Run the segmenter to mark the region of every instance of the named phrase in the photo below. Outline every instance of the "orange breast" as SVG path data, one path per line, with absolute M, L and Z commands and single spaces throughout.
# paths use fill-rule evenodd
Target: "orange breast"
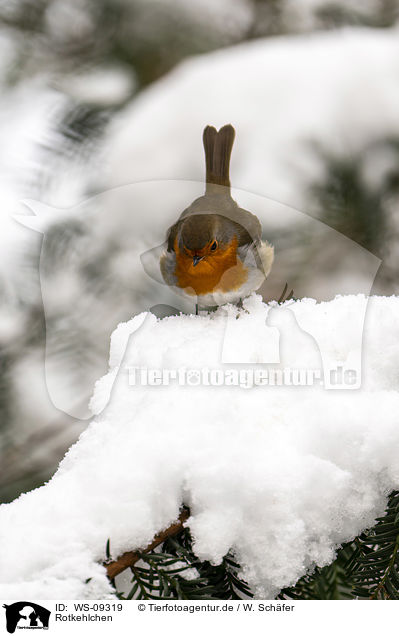
M 236 290 L 244 284 L 248 277 L 248 271 L 237 257 L 237 240 L 235 237 L 232 242 L 223 250 L 219 248 L 215 254 L 210 253 L 194 267 L 192 257 L 179 249 L 176 238 L 175 242 L 176 264 L 175 273 L 177 280 L 177 285 L 191 295 L 202 295 L 214 292 L 224 292 Z

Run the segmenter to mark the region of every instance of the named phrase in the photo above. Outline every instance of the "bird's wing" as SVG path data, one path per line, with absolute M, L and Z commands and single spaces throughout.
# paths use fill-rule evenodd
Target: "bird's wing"
M 168 229 L 166 238 L 167 246 L 167 251 L 169 252 L 173 252 L 174 250 L 175 240 L 179 230 L 181 223 L 181 216 L 178 221 Z

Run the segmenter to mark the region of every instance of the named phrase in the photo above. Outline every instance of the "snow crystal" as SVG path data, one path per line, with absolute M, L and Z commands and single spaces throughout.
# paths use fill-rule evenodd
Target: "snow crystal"
M 399 403 L 397 362 L 399 351 L 399 297 L 373 297 L 368 301 L 363 338 L 362 388 L 355 390 L 326 390 L 321 386 L 223 386 L 179 384 L 178 378 L 161 387 L 132 382 L 132 369 L 163 370 L 248 369 L 249 365 L 221 362 L 226 342 L 231 357 L 236 336 L 238 357 L 241 361 L 243 344 L 250 357 L 262 338 L 275 337 L 280 330 L 280 363 L 272 367 L 285 366 L 283 346 L 287 324 L 299 334 L 296 346 L 289 346 L 289 364 L 303 369 L 322 365 L 317 351 L 319 341 L 326 360 L 348 361 L 352 352 L 348 335 L 364 313 L 365 297 L 349 296 L 318 304 L 311 300 L 291 301 L 281 306 L 264 304 L 258 295 L 245 300 L 243 308 L 223 307 L 210 314 L 173 316 L 160 320 L 148 312 L 118 326 L 112 337 L 109 375 L 97 382 L 91 408 L 98 414 L 67 454 L 50 483 L 0 507 L 0 543 L 8 548 L 0 554 L 0 596 L 4 598 L 108 598 L 114 594 L 101 565 L 109 538 L 113 559 L 125 551 L 146 547 L 154 535 L 174 522 L 183 503 L 190 507 L 191 515 L 187 523 L 193 535 L 196 555 L 217 564 L 232 549 L 257 597 L 272 598 L 283 587 L 292 584 L 312 566 L 331 563 L 338 545 L 355 537 L 383 512 L 389 491 L 399 486 L 399 429 L 397 422 Z M 227 328 L 230 321 L 241 325 L 238 333 Z M 315 336 L 308 335 L 313 319 Z M 284 313 L 293 312 L 288 324 Z M 307 317 L 301 331 L 300 317 Z

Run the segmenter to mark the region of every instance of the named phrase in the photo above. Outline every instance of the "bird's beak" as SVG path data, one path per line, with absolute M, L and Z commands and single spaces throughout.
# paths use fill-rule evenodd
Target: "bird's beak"
M 194 267 L 205 257 L 201 256 L 194 256 L 193 259 L 193 265 Z

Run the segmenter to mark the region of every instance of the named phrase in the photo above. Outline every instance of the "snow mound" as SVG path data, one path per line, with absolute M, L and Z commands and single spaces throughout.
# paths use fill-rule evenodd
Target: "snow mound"
M 306 299 L 279 306 L 264 304 L 259 296 L 252 295 L 240 310 L 229 305 L 199 316 L 179 315 L 160 320 L 146 312 L 119 326 L 112 335 L 109 374 L 97 383 L 90 407 L 98 414 L 67 454 L 50 483 L 0 507 L 0 542 L 8 548 L 0 554 L 0 597 L 5 598 L 108 598 L 114 594 L 101 565 L 108 538 L 114 559 L 125 551 L 145 547 L 157 533 L 176 520 L 182 502 L 190 506 L 191 516 L 187 523 L 194 537 L 197 556 L 217 564 L 230 548 L 243 566 L 243 574 L 259 598 L 274 597 L 282 587 L 293 584 L 311 566 L 331 563 L 337 546 L 359 534 L 383 512 L 389 491 L 399 486 L 399 375 L 396 367 L 399 353 L 399 298 L 372 297 L 368 302 L 363 339 L 362 387 L 357 390 L 325 390 L 319 383 L 312 386 L 214 386 L 215 382 L 198 383 L 198 372 L 267 368 L 263 365 L 222 364 L 225 348 L 230 359 L 234 341 L 240 361 L 244 350 L 257 363 L 278 344 L 283 367 L 285 349 L 291 366 L 315 369 L 321 360 L 316 339 L 298 328 L 298 323 L 311 325 L 312 316 L 325 358 L 346 361 L 351 347 L 347 332 L 363 313 L 368 299 L 360 296 L 340 297 L 325 304 Z M 158 387 L 140 382 L 147 371 L 153 370 L 154 385 L 162 370 L 169 370 L 169 383 Z M 264 328 L 274 344 L 258 347 Z M 179 373 L 184 371 L 192 380 L 179 383 Z M 296 345 L 292 337 L 296 329 L 299 333 Z

